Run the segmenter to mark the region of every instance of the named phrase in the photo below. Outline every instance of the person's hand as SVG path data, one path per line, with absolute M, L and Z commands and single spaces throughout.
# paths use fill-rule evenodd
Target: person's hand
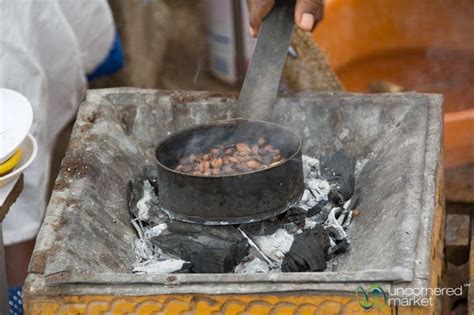
M 323 0 L 296 0 L 295 15 L 295 23 L 300 30 L 307 31 L 312 31 L 316 25 L 323 17 Z M 275 0 L 247 0 L 249 11 L 249 21 L 250 27 L 249 31 L 251 36 L 256 37 L 258 33 L 262 21 L 271 10 L 274 4 Z

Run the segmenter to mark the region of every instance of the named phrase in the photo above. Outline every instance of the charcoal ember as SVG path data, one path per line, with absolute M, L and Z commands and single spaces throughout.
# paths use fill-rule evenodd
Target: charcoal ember
M 307 216 L 307 211 L 303 209 L 300 207 L 292 207 L 278 217 L 279 224 L 280 223 L 284 223 L 282 224 L 293 222 L 299 225 L 304 222 Z
M 234 269 L 248 253 L 249 247 L 248 242 L 236 228 L 232 226 L 208 226 L 196 224 L 190 224 L 176 221 L 172 221 L 167 224 L 167 229 L 157 236 L 150 239 L 150 241 L 161 249 L 164 253 L 173 255 L 191 263 L 191 271 L 197 273 L 223 273 L 232 272 Z
M 323 157 L 320 162 L 321 176 L 327 180 L 331 185 L 332 190 L 338 193 L 342 196 L 342 202 L 350 199 L 354 192 L 355 182 L 355 169 L 356 161 L 352 158 L 348 156 L 344 150 L 340 150 L 335 153 L 328 156 Z M 338 197 L 335 193 L 332 198 Z
M 168 219 L 167 215 L 161 211 L 159 204 L 159 200 L 151 183 L 143 176 L 139 176 L 129 181 L 129 201 L 128 203 L 129 209 L 133 216 L 144 222 L 151 224 L 160 224 Z
M 317 271 L 321 271 L 325 270 L 327 266 L 328 252 L 330 245 L 328 233 L 319 223 L 312 228 L 294 236 L 294 240 L 290 249 L 283 259 L 282 268 L 281 268 L 283 272 L 294 272 Z

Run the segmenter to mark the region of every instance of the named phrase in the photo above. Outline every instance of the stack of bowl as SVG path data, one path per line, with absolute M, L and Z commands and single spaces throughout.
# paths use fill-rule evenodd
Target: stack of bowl
M 32 108 L 28 100 L 21 94 L 12 90 L 6 89 L 0 89 L 0 185 L 0 189 L 10 183 L 17 180 L 24 170 L 31 164 L 35 157 L 37 152 L 37 144 L 35 139 L 29 132 L 32 124 L 33 116 Z

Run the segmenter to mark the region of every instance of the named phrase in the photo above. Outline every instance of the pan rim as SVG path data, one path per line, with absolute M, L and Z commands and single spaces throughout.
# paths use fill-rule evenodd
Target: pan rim
M 158 165 L 165 170 L 176 175 L 197 178 L 230 178 L 234 177 L 237 178 L 242 176 L 253 175 L 265 172 L 281 166 L 282 165 L 298 157 L 302 149 L 302 141 L 301 137 L 286 126 L 271 122 L 260 120 L 254 120 L 239 118 L 233 119 L 219 120 L 208 123 L 195 125 L 178 131 L 165 138 L 156 146 L 155 153 L 155 157 Z M 256 123 L 260 123 L 273 126 L 281 129 L 293 135 L 297 139 L 298 143 L 296 150 L 286 159 L 280 163 L 264 169 L 234 174 L 222 175 L 201 175 L 189 174 L 177 171 L 163 164 L 159 159 L 157 153 L 160 149 L 160 148 L 169 143 L 175 138 L 187 133 L 193 130 L 214 127 L 220 125 L 226 125 L 240 123 L 238 122 Z

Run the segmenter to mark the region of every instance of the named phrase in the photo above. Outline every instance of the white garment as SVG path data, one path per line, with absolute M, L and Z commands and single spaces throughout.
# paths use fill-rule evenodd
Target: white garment
M 87 86 L 85 75 L 96 67 L 106 56 L 112 44 L 114 33 L 114 27 L 112 15 L 106 0 L 0 0 L 0 87 L 8 88 L 20 92 L 32 103 L 34 119 L 31 131 L 38 142 L 38 154 L 35 161 L 25 173 L 23 191 L 3 222 L 3 234 L 5 246 L 32 239 L 36 236 L 43 218 L 52 150 L 57 135 L 74 116 L 79 104 L 84 98 Z

